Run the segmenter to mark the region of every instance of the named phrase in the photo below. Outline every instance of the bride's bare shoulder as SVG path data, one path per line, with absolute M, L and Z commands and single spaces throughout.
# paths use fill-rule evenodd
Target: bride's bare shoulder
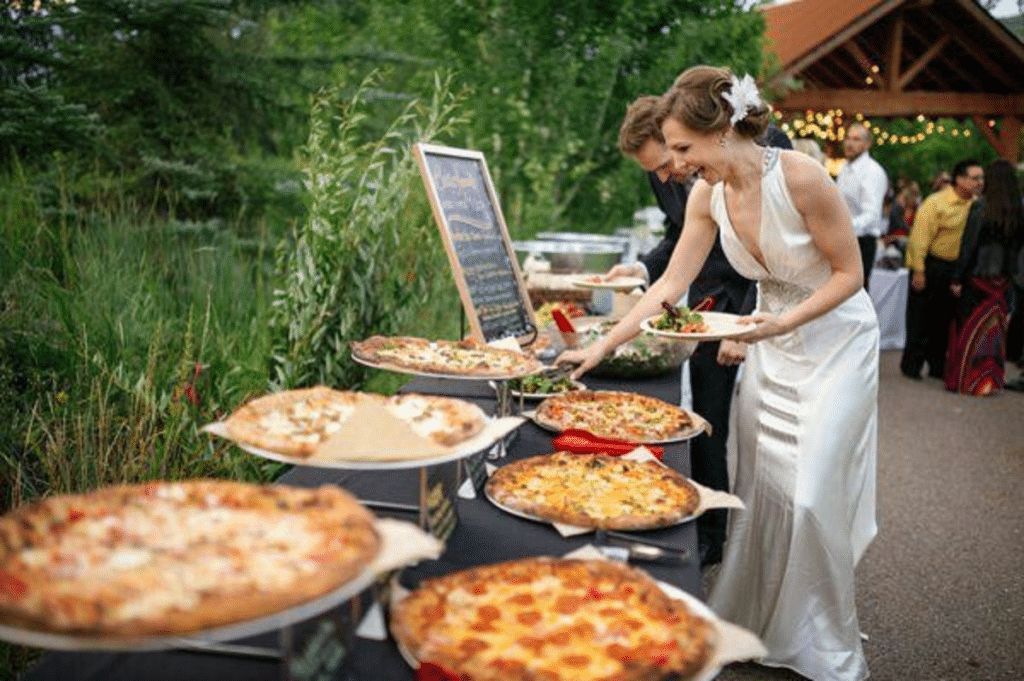
M 787 187 L 795 201 L 810 194 L 819 192 L 823 189 L 835 189 L 835 184 L 822 164 L 808 155 L 794 150 L 781 150 L 779 159 Z

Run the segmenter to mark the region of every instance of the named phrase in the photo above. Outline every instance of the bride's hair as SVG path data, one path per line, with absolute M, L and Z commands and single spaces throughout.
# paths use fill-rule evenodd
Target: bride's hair
M 695 132 L 706 134 L 723 130 L 729 127 L 734 110 L 722 93 L 730 93 L 738 81 L 729 69 L 701 65 L 689 68 L 679 75 L 662 100 L 659 122 L 671 117 Z M 732 127 L 737 135 L 748 138 L 758 138 L 765 133 L 769 121 L 770 109 L 764 102 L 749 110 Z

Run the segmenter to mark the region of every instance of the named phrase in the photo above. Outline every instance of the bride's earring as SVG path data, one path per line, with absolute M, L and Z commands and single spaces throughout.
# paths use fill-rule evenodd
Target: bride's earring
M 726 135 L 723 133 L 721 137 L 719 139 L 719 146 L 723 148 L 725 148 L 727 144 Z

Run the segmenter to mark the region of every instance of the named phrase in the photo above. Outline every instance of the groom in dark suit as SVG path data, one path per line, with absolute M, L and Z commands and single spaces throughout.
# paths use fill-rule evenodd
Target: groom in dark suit
M 652 283 L 663 274 L 682 230 L 688 191 L 688 178 L 675 174 L 671 156 L 664 142 L 656 119 L 658 104 L 658 97 L 640 97 L 630 105 L 620 128 L 619 141 L 620 150 L 643 167 L 660 208 L 666 215 L 666 235 L 650 252 L 640 257 L 636 264 L 615 266 L 606 276 L 639 276 Z M 745 344 L 728 340 L 700 343 L 690 359 L 690 384 L 694 410 L 712 425 L 712 435 L 701 435 L 690 442 L 691 474 L 695 481 L 712 489 L 728 491 L 729 485 L 726 452 L 731 401 L 739 362 L 745 352 Z M 729 263 L 722 249 L 721 240 L 717 238 L 701 271 L 689 289 L 687 303 L 691 308 L 703 303 L 707 310 L 749 315 L 756 303 L 756 285 L 736 272 Z M 724 508 L 705 512 L 697 521 L 699 551 L 702 566 L 719 563 L 726 534 L 727 512 Z M 765 138 L 772 147 L 793 148 L 789 138 L 777 128 L 770 126 Z

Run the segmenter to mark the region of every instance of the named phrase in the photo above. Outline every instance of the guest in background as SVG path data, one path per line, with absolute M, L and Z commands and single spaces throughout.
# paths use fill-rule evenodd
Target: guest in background
M 1024 250 L 1019 255 L 1017 272 L 1012 285 L 1013 296 L 1006 342 L 1007 360 L 1013 362 L 1019 367 L 1024 369 L 1024 260 Z M 1024 392 L 1024 372 L 1015 380 L 1007 383 L 1004 387 L 1011 390 Z
M 888 212 L 888 226 L 882 240 L 888 243 L 898 242 L 899 238 L 903 237 L 904 243 L 921 200 L 919 184 L 912 180 L 906 180 L 898 190 Z
M 883 257 L 877 261 L 882 266 L 892 269 L 898 269 L 903 266 L 905 260 L 906 244 L 909 232 L 920 201 L 920 190 L 917 181 L 903 179 L 899 184 L 899 188 L 892 200 L 887 211 L 888 219 L 887 229 L 881 238 L 885 248 Z
M 1007 293 L 1011 290 L 1011 282 L 1016 273 L 1018 256 L 1024 243 L 1024 206 L 1014 165 L 1005 159 L 997 159 L 985 168 L 985 186 L 981 196 L 971 207 L 962 239 L 951 290 L 957 301 L 945 362 L 945 385 L 948 390 L 977 396 L 993 394 L 1003 387 L 1008 313 Z
M 930 191 L 932 194 L 952 184 L 952 177 L 948 171 L 942 170 L 936 174 L 932 181 Z
M 878 240 L 885 229 L 883 206 L 888 189 L 888 177 L 881 165 L 871 157 L 869 151 L 873 141 L 870 133 L 864 125 L 856 123 L 847 128 L 843 145 L 847 161 L 838 174 L 837 183 L 844 200 L 848 206 L 861 254 L 864 274 L 864 288 L 868 288 L 871 271 L 875 262 Z
M 956 164 L 952 173 L 953 183 L 928 196 L 919 207 L 907 243 L 906 266 L 912 271 L 906 313 L 906 340 L 900 367 L 904 377 L 919 379 L 923 364 L 927 362 L 930 377 L 944 379 L 944 361 L 950 322 L 952 318 L 955 300 L 950 289 L 960 248 L 961 239 L 971 205 L 984 186 L 984 170 L 975 159 L 965 159 Z
M 793 149 L 809 155 L 823 165 L 825 165 L 827 158 L 816 141 L 808 137 L 793 139 L 792 146 Z

